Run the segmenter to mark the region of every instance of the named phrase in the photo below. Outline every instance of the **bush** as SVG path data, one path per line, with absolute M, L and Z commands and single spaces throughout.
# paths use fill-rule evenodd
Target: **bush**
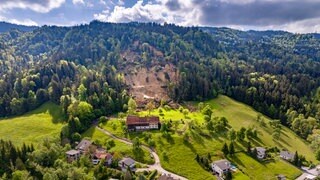
M 108 150 L 115 146 L 115 141 L 112 139 L 108 140 L 107 139 L 106 146 Z
M 168 111 L 172 109 L 171 108 L 169 105 L 165 105 L 164 108 L 167 112 Z
M 107 118 L 106 116 L 101 116 L 99 119 L 99 124 L 102 123 L 102 124 L 106 123 L 108 119 Z
M 156 145 L 154 140 L 150 139 L 148 141 L 148 145 L 152 147 L 156 147 L 154 146 Z

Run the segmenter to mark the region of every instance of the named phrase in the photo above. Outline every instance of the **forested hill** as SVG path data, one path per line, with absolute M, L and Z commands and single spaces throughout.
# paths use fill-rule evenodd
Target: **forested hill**
M 278 31 L 270 31 L 262 32 L 250 31 L 246 32 L 224 28 L 211 28 L 181 27 L 169 24 L 161 25 L 153 23 L 137 23 L 117 24 L 94 21 L 89 24 L 71 27 L 42 26 L 30 32 L 23 32 L 14 30 L 0 35 L 0 116 L 20 114 L 35 107 L 48 99 L 62 104 L 66 111 L 68 106 L 74 99 L 88 102 L 95 110 L 96 115 L 106 114 L 116 111 L 126 110 L 128 98 L 123 76 L 128 73 L 127 66 L 153 68 L 160 71 L 168 64 L 175 67 L 178 79 L 167 84 L 167 92 L 174 101 L 192 100 L 202 100 L 215 97 L 219 93 L 227 95 L 252 106 L 259 111 L 273 118 L 280 118 L 282 123 L 290 127 L 302 137 L 307 138 L 313 130 L 319 128 L 320 106 L 320 71 L 320 40 L 316 34 L 294 34 Z
M 0 22 L 0 33 L 7 32 L 13 29 L 19 30 L 25 32 L 31 31 L 39 27 L 34 26 L 30 26 L 18 25 L 5 22 Z

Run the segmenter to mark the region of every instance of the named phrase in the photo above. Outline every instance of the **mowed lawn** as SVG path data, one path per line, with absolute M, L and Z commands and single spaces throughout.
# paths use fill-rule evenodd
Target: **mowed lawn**
M 32 143 L 36 145 L 46 138 L 51 137 L 59 136 L 60 131 L 63 125 L 63 117 L 62 112 L 60 106 L 57 105 L 51 102 L 47 102 L 35 110 L 23 115 L 16 117 L 0 119 L 0 139 L 7 140 L 11 140 L 14 144 L 19 146 L 24 143 L 28 144 Z
M 233 129 L 238 130 L 242 127 L 254 127 L 258 128 L 260 141 L 255 141 L 256 145 L 267 147 L 272 147 L 276 146 L 280 149 L 286 149 L 292 152 L 298 151 L 299 153 L 304 155 L 307 159 L 317 163 L 314 153 L 308 144 L 308 143 L 299 137 L 287 127 L 282 126 L 282 132 L 281 130 L 280 140 L 274 141 L 272 137 L 273 129 L 268 124 L 271 119 L 265 116 L 263 116 L 267 125 L 266 127 L 261 127 L 259 123 L 256 120 L 258 113 L 252 108 L 242 103 L 236 101 L 226 96 L 221 95 L 217 98 L 206 102 L 204 102 L 210 104 L 213 109 L 213 114 L 216 116 L 223 116 L 227 118 L 229 122 Z
M 301 176 L 301 171 L 299 170 L 289 163 L 278 158 L 275 158 L 275 161 L 264 163 L 266 162 L 260 162 L 250 157 L 243 153 L 238 153 L 233 157 L 235 158 L 230 158 L 232 162 L 236 163 L 239 169 L 240 169 L 252 179 L 261 179 L 265 180 L 276 179 L 276 176 L 280 174 L 284 175 L 289 179 L 296 179 L 300 174 Z

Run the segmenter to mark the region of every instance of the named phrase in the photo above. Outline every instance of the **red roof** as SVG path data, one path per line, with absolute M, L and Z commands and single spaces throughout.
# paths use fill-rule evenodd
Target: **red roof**
M 159 117 L 154 116 L 148 117 L 144 117 L 132 116 L 128 116 L 126 122 L 127 125 L 139 125 L 146 124 L 155 123 L 153 124 L 157 123 L 160 123 L 159 118 Z
M 104 159 L 108 160 L 112 158 L 112 155 L 109 153 L 95 153 L 94 156 L 98 159 Z

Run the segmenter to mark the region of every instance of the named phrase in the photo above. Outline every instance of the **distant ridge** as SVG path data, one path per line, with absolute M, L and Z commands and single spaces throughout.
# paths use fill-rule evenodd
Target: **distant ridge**
M 39 27 L 35 26 L 31 26 L 19 25 L 6 22 L 2 22 L 4 21 L 0 22 L 0 33 L 7 32 L 13 29 L 17 29 L 21 31 L 27 32 L 32 31 L 37 28 Z

